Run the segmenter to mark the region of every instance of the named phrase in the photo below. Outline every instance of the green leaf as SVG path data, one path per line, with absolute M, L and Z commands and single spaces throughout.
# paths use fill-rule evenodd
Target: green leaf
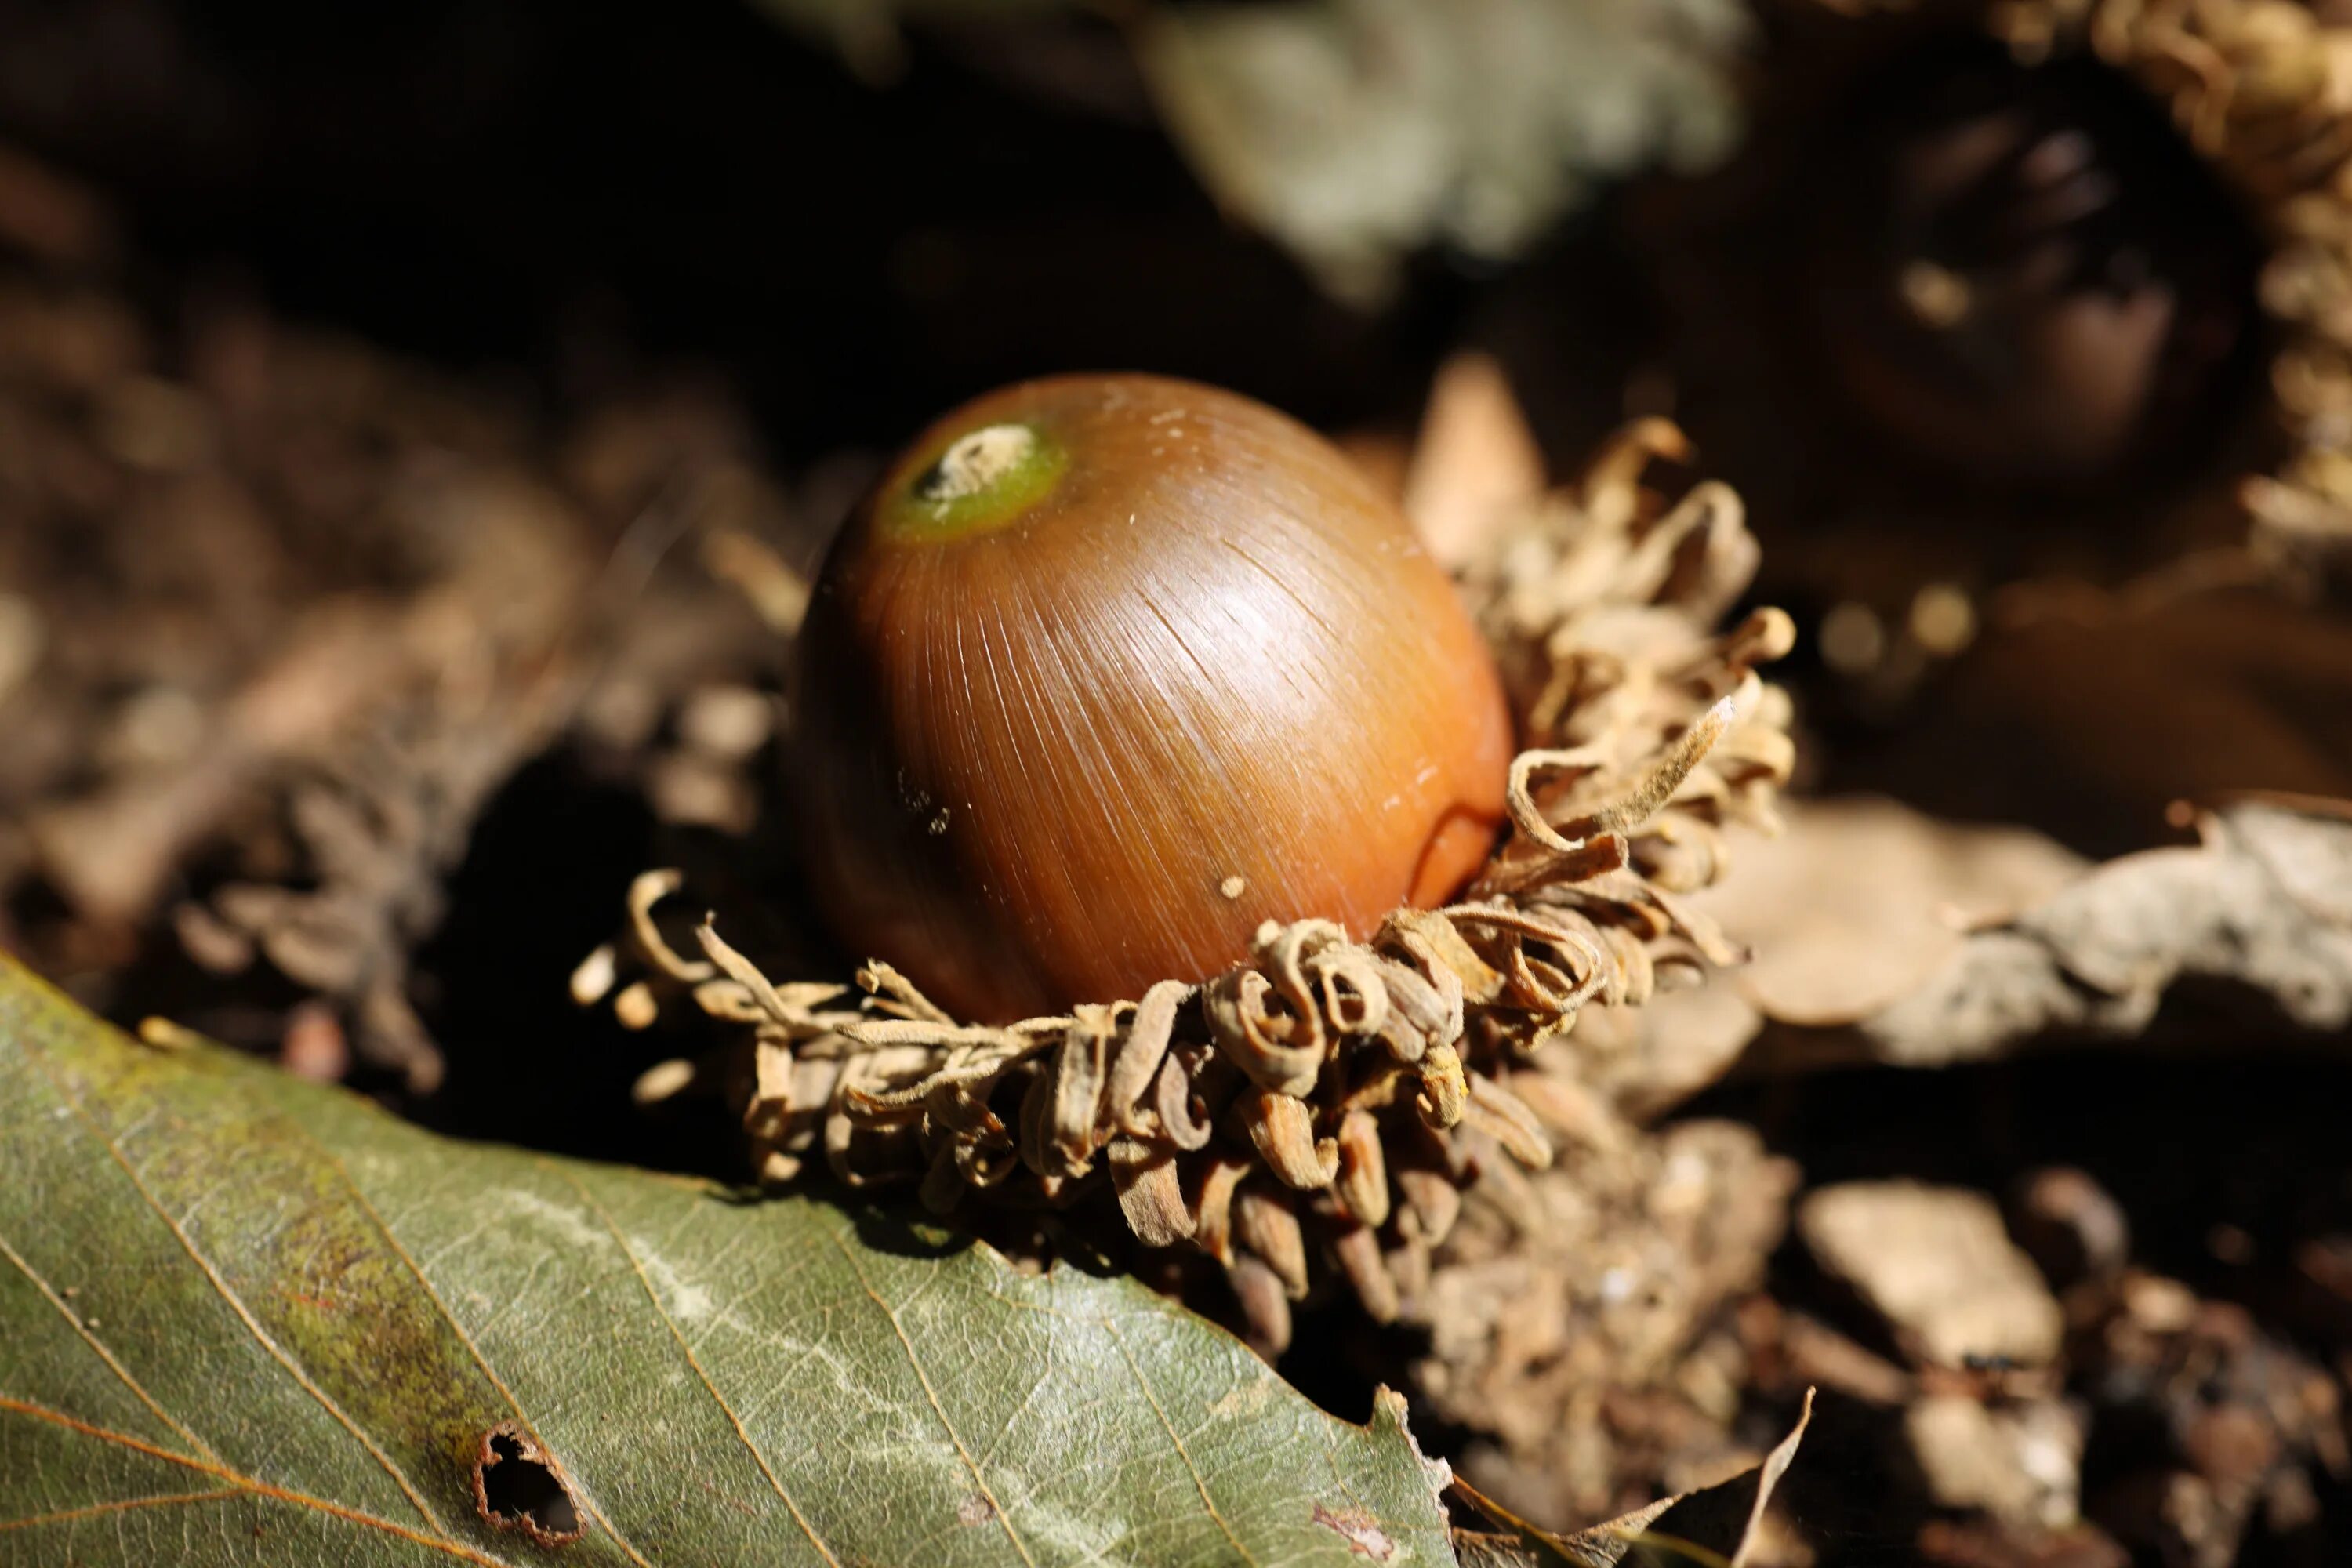
M 1446 244 L 1482 259 L 1519 256 L 1605 182 L 1655 164 L 1687 173 L 1728 153 L 1738 131 L 1730 62 L 1749 34 L 1749 9 L 1730 0 L 1286 0 L 1286 4 L 1203 4 L 1154 11 L 1139 32 L 1140 58 L 1171 133 L 1223 205 L 1295 252 L 1337 296 L 1376 303 L 1392 289 L 1402 260 L 1423 245 Z
M 131 1041 L 0 960 L 0 1560 L 11 1564 L 750 1563 L 1451 1563 L 1443 1513 L 1392 1399 L 1369 1429 L 1326 1417 L 1219 1331 L 1133 1284 L 1065 1269 L 1023 1277 L 990 1250 L 807 1200 L 750 1202 L 699 1184 L 436 1139 L 353 1099 L 203 1045 L 164 1051 Z M 482 1517 L 475 1475 L 487 1450 L 486 1496 L 508 1528 Z

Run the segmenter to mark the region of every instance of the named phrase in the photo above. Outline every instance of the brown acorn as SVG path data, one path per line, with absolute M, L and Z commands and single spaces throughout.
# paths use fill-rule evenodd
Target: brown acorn
M 1512 726 L 1491 658 L 1445 574 L 1424 553 L 1403 516 L 1330 446 L 1289 418 L 1233 393 L 1144 375 L 1073 375 L 1015 384 L 965 405 L 914 441 L 853 514 L 824 563 L 794 662 L 800 834 L 819 902 L 855 952 L 888 961 L 955 1016 L 999 1022 L 1139 994 L 1155 981 L 1205 978 L 1244 956 L 1261 921 L 1330 917 L 1362 935 L 1396 906 L 1442 901 L 1484 864 L 1501 821 Z

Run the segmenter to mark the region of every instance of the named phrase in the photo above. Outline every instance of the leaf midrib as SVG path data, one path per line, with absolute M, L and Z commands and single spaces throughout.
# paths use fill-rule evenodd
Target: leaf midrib
M 515 1568 L 508 1561 L 457 1540 L 437 1518 L 399 1467 L 260 1325 L 246 1304 L 196 1247 L 193 1238 L 155 1196 L 116 1139 L 96 1118 L 50 1062 L 42 1047 L 26 1034 L 17 1038 L 20 1048 L 82 1128 L 106 1152 L 258 1345 L 373 1457 L 433 1530 L 429 1535 L 368 1511 L 260 1479 L 226 1464 L 214 1448 L 165 1410 L 13 1245 L 0 1236 L 0 1247 L 127 1388 L 171 1429 L 211 1458 L 181 1454 L 32 1402 L 0 1395 L 0 1408 L 40 1419 L 222 1479 L 236 1490 L 285 1501 L 393 1534 L 492 1568 Z M 457 1329 L 435 1295 L 435 1304 Z

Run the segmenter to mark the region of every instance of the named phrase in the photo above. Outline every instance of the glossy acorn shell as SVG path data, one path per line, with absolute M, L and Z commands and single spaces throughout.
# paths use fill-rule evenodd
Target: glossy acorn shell
M 1441 902 L 1481 866 L 1500 822 L 1512 728 L 1492 659 L 1445 574 L 1425 554 L 1403 516 L 1331 446 L 1290 418 L 1234 393 L 1144 375 L 1074 375 L 1020 384 L 979 398 L 934 425 L 898 459 L 852 516 L 825 560 L 795 657 L 793 772 L 806 864 L 819 904 L 854 955 L 888 961 L 960 1019 L 1001 1022 L 1135 996 L 1157 980 L 1205 978 L 1245 955 L 1260 921 L 1328 916 L 1363 934 L 1397 905 Z M 1009 428 L 1021 458 L 975 493 L 946 498 L 940 477 L 981 432 Z

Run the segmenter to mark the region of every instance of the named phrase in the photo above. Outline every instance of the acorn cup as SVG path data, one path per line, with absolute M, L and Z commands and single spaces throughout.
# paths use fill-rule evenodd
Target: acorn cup
M 2195 592 L 2249 586 L 2309 599 L 2352 578 L 2352 100 L 2344 86 L 2352 37 L 2340 9 L 2255 0 L 2154 7 L 2105 0 L 1969 0 L 1928 7 L 1895 0 L 1756 0 L 1764 37 L 1743 151 L 1716 176 L 1646 183 L 1622 205 L 1619 220 L 1658 333 L 1638 343 L 1640 374 L 1749 501 L 1772 547 L 1762 590 L 1820 626 L 1819 722 L 1895 721 L 1987 632 L 2101 598 L 2126 613 Z M 1537 277 L 1496 334 L 1525 383 L 1543 375 L 1548 344 L 1627 313 L 1607 289 L 1554 288 Z
M 2292 450 L 2272 474 L 2249 478 L 2242 487 L 2259 556 L 2284 567 L 2340 572 L 2352 551 L 2352 98 L 2343 87 L 2341 62 L 2352 57 L 2352 30 L 2303 7 L 2236 0 L 2199 8 L 2165 23 L 2116 7 L 2083 16 L 2023 5 L 2003 16 L 1999 31 L 2017 47 L 2085 47 L 2160 98 L 2192 144 L 2244 203 L 2269 250 L 2257 283 L 2261 306 L 2278 331 L 2267 380 Z
M 2352 31 L 2327 10 L 2262 0 L 2217 0 L 2195 6 L 2147 8 L 2103 0 L 2004 0 L 1985 11 L 1987 29 L 2023 60 L 2086 56 L 2129 79 L 2158 105 L 2242 212 L 2262 248 L 2255 294 L 2273 333 L 2266 380 L 2290 450 L 2271 473 L 2247 478 L 2239 489 L 2252 520 L 2251 548 L 2262 562 L 2286 572 L 2340 571 L 2352 551 L 2352 95 L 2345 90 L 2343 63 L 2352 58 Z
M 1148 1278 L 1221 1268 L 1252 1342 L 1271 1356 L 1289 1341 L 1291 1306 L 1341 1281 L 1379 1321 L 1412 1314 L 1468 1186 L 1500 1164 L 1539 1169 L 1590 1115 L 1570 1048 L 1530 1059 L 1594 1004 L 1628 1007 L 1740 952 L 1677 898 L 1724 873 L 1729 825 L 1767 828 L 1791 762 L 1786 702 L 1753 673 L 1790 647 L 1790 621 L 1770 609 L 1717 631 L 1758 560 L 1736 496 L 1703 483 L 1672 504 L 1642 483 L 1652 458 L 1683 454 L 1671 426 L 1638 424 L 1608 447 L 1580 486 L 1527 509 L 1451 584 L 1394 508 L 1317 436 L 1244 398 L 1179 382 L 1129 376 L 1058 378 L 998 392 L 943 419 L 887 471 L 829 555 L 796 651 L 797 727 L 785 763 L 820 912 L 873 956 L 849 986 L 772 981 L 706 919 L 690 959 L 665 938 L 656 917 L 677 876 L 648 872 L 631 900 L 633 958 L 654 976 L 620 993 L 644 1021 L 664 988 L 738 1029 L 727 1072 L 761 1179 L 789 1184 L 818 1159 L 845 1186 L 911 1183 L 924 1204 L 1006 1235 L 1082 1234 L 1114 1205 L 1129 1265 Z M 616 984 L 609 952 L 583 969 L 583 1001 Z

